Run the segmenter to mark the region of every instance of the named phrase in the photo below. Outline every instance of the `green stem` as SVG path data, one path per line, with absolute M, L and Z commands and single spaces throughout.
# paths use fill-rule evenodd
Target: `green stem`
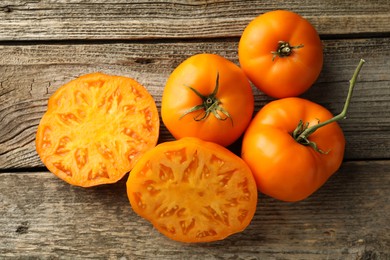
M 324 126 L 340 120 L 345 118 L 347 113 L 348 108 L 350 103 L 353 92 L 353 91 L 357 78 L 362 67 L 365 62 L 363 59 L 361 59 L 350 81 L 350 84 L 348 93 L 343 109 L 340 114 L 339 114 L 328 120 L 317 124 L 310 127 L 303 128 L 303 131 L 297 131 L 299 132 L 295 138 L 297 142 L 310 145 L 311 146 L 316 147 L 316 145 L 309 141 L 308 142 L 308 137 L 315 132 L 315 131 Z M 297 128 L 298 129 L 299 125 Z
M 179 119 L 180 119 L 189 114 L 196 111 L 202 111 L 196 115 L 193 119 L 196 121 L 201 121 L 206 120 L 211 113 L 219 120 L 223 121 L 229 118 L 233 126 L 233 120 L 229 112 L 224 109 L 221 102 L 217 97 L 218 92 L 219 88 L 219 73 L 217 73 L 215 87 L 212 93 L 208 95 L 204 95 L 199 92 L 194 88 L 190 86 L 188 88 L 198 96 L 202 101 L 202 103 L 188 109 L 181 115 Z

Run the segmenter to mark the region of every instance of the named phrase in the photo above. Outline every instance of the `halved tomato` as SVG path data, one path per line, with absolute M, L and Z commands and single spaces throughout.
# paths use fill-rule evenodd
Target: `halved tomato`
M 175 141 L 167 142 L 160 144 L 145 154 L 138 162 L 131 172 L 127 182 L 127 191 L 130 202 L 134 211 L 152 223 L 161 233 L 174 240 L 184 242 L 206 242 L 220 240 L 230 235 L 244 230 L 249 224 L 255 213 L 257 204 L 257 187 L 253 176 L 249 168 L 243 160 L 225 148 L 217 144 L 201 140 L 197 138 L 188 137 Z
M 135 163 L 142 154 L 156 145 L 159 134 L 159 118 L 157 108 L 153 98 L 144 87 L 131 78 L 107 75 L 100 73 L 92 73 L 78 78 L 62 86 L 50 97 L 47 110 L 40 122 L 36 137 L 36 149 L 42 161 L 49 170 L 63 180 L 71 184 L 85 187 L 116 182 L 132 169 Z

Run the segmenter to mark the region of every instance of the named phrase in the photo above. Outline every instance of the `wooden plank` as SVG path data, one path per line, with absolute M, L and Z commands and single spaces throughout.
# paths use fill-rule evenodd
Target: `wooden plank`
M 196 0 L 186 1 L 169 0 L 165 1 L 132 1 L 120 0 L 112 2 L 103 1 L 75 1 L 59 0 L 55 1 L 23 0 L 3 0 L 0 4 L 0 40 L 58 40 L 81 39 L 140 39 L 163 38 L 202 38 L 239 36 L 247 24 L 255 17 L 265 12 L 277 9 L 285 9 L 295 11 L 309 20 L 318 30 L 321 35 L 368 34 L 381 34 L 390 32 L 390 9 L 388 0 L 361 1 L 348 1 L 325 0 L 312 2 L 292 0 L 286 1 L 242 1 L 238 0 L 222 1 L 213 0 L 201 1 Z
M 170 43 L 165 42 L 104 44 L 12 45 L 0 46 L 0 119 L 0 169 L 40 167 L 42 165 L 35 151 L 34 141 L 36 129 L 40 119 L 46 108 L 47 99 L 62 84 L 82 74 L 96 71 L 133 77 L 146 87 L 155 98 L 158 107 L 160 107 L 162 91 L 167 78 L 173 69 L 186 58 L 194 54 L 204 52 L 217 53 L 237 63 L 237 39 L 222 41 L 188 42 Z M 334 113 L 340 112 L 347 92 L 348 82 L 360 58 L 366 58 L 368 62 L 364 66 L 355 91 L 348 118 L 340 123 L 345 132 L 347 142 L 346 159 L 390 158 L 390 117 L 390 74 L 388 74 L 390 49 L 385 47 L 390 45 L 390 38 L 376 38 L 372 39 L 338 40 L 324 40 L 325 62 L 323 71 L 317 82 L 303 97 L 323 105 Z M 271 100 L 259 91 L 254 89 L 257 110 L 267 102 Z M 172 140 L 171 136 L 162 124 L 160 141 Z
M 260 195 L 258 209 L 252 222 L 245 231 L 218 242 L 195 245 L 190 245 L 174 242 L 161 235 L 146 221 L 137 216 L 130 207 L 125 190 L 125 179 L 116 184 L 86 189 L 71 186 L 47 172 L 27 173 L 0 173 L 0 255 L 5 258 L 12 257 L 67 258 L 65 259 L 85 258 L 98 259 L 102 258 L 147 259 L 311 259 L 388 259 L 390 255 L 390 186 L 390 161 L 358 161 L 344 163 L 338 173 L 332 177 L 323 187 L 307 200 L 297 203 L 285 203 Z

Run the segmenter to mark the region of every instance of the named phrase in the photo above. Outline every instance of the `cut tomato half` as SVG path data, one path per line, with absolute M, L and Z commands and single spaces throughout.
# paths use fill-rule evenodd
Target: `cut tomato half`
M 38 127 L 36 138 L 36 149 L 42 161 L 49 170 L 63 180 L 74 185 L 86 187 L 116 182 L 132 169 L 136 161 L 148 150 L 156 145 L 159 133 L 159 118 L 157 108 L 153 98 L 144 87 L 131 78 L 107 75 L 100 73 L 92 73 L 78 78 L 59 88 L 49 99 L 47 110 L 43 116 Z
M 182 242 L 209 242 L 223 239 L 230 235 L 244 230 L 249 224 L 255 213 L 257 204 L 257 189 L 255 181 L 250 170 L 243 160 L 222 146 L 195 138 L 186 137 L 177 141 L 166 142 L 158 145 L 143 156 L 137 163 L 131 172 L 127 182 L 127 191 L 129 200 L 135 212 L 151 222 L 161 233 L 174 240 Z

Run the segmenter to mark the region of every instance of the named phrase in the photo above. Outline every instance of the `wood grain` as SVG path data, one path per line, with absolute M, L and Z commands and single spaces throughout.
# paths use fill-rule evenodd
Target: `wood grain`
M 344 163 L 339 172 L 328 181 L 320 190 L 307 200 L 297 203 L 285 203 L 260 195 L 258 209 L 252 222 L 246 230 L 219 242 L 195 245 L 189 245 L 171 241 L 160 234 L 146 221 L 142 219 L 133 212 L 126 196 L 125 179 L 116 184 L 87 189 L 70 186 L 48 172 L 24 173 L 0 173 L 0 233 L 0 257 L 24 256 L 46 258 L 127 259 L 203 259 L 388 259 L 390 238 L 390 189 L 390 161 L 362 161 Z
M 206 0 L 130 1 L 123 0 L 111 1 L 76 1 L 60 0 L 52 1 L 30 0 L 3 0 L 0 5 L 0 41 L 25 40 L 118 39 L 195 38 L 238 37 L 247 24 L 255 17 L 265 12 L 277 9 L 285 9 L 295 11 L 309 20 L 317 29 L 321 35 L 372 34 L 390 33 L 390 7 L 388 0 L 360 1 L 351 1 L 324 0 L 313 2 L 292 0 L 286 1 L 278 0 L 274 1 Z
M 92 0 L 0 0 L 0 259 L 241 259 L 320 259 L 375 260 L 390 259 L 390 69 L 390 0 L 261 1 L 257 0 Z M 35 131 L 46 108 L 48 98 L 64 83 L 82 74 L 98 71 L 135 78 L 149 90 L 160 109 L 162 91 L 168 76 L 176 66 L 191 55 L 204 52 L 220 54 L 238 64 L 237 47 L 240 35 L 247 24 L 258 15 L 276 9 L 287 9 L 298 13 L 309 20 L 319 32 L 324 45 L 325 61 L 322 73 L 312 88 L 302 96 L 323 105 L 335 114 L 342 110 L 349 80 L 361 57 L 366 61 L 358 80 L 347 119 L 340 122 L 347 140 L 345 160 L 338 172 L 319 190 L 307 200 L 297 203 L 285 203 L 260 195 L 257 212 L 252 222 L 245 231 L 218 242 L 194 245 L 174 242 L 159 233 L 146 221 L 133 212 L 127 199 L 125 187 L 126 178 L 115 184 L 85 189 L 69 185 L 45 170 L 35 151 Z M 253 87 L 256 111 L 271 99 Z M 160 142 L 173 139 L 162 124 Z M 239 154 L 240 139 L 230 149 Z
M 179 42 L 119 43 L 95 44 L 60 44 L 10 45 L 0 46 L 0 169 L 43 167 L 35 151 L 34 141 L 36 129 L 45 110 L 48 97 L 62 84 L 82 74 L 96 71 L 132 77 L 148 88 L 160 108 L 163 87 L 169 75 L 178 64 L 191 55 L 203 52 L 217 53 L 237 63 L 237 38 L 227 40 L 219 40 Z M 390 74 L 388 74 L 390 49 L 382 47 L 390 45 L 390 38 L 375 38 L 371 39 L 324 40 L 325 57 L 324 68 L 317 82 L 303 97 L 321 104 L 334 113 L 340 113 L 345 99 L 350 78 L 360 58 L 367 58 L 367 62 L 364 66 L 358 81 L 347 120 L 340 122 L 347 139 L 346 159 L 390 158 L 390 132 Z M 254 88 L 256 111 L 271 99 Z M 172 140 L 171 136 L 162 124 L 160 141 Z

